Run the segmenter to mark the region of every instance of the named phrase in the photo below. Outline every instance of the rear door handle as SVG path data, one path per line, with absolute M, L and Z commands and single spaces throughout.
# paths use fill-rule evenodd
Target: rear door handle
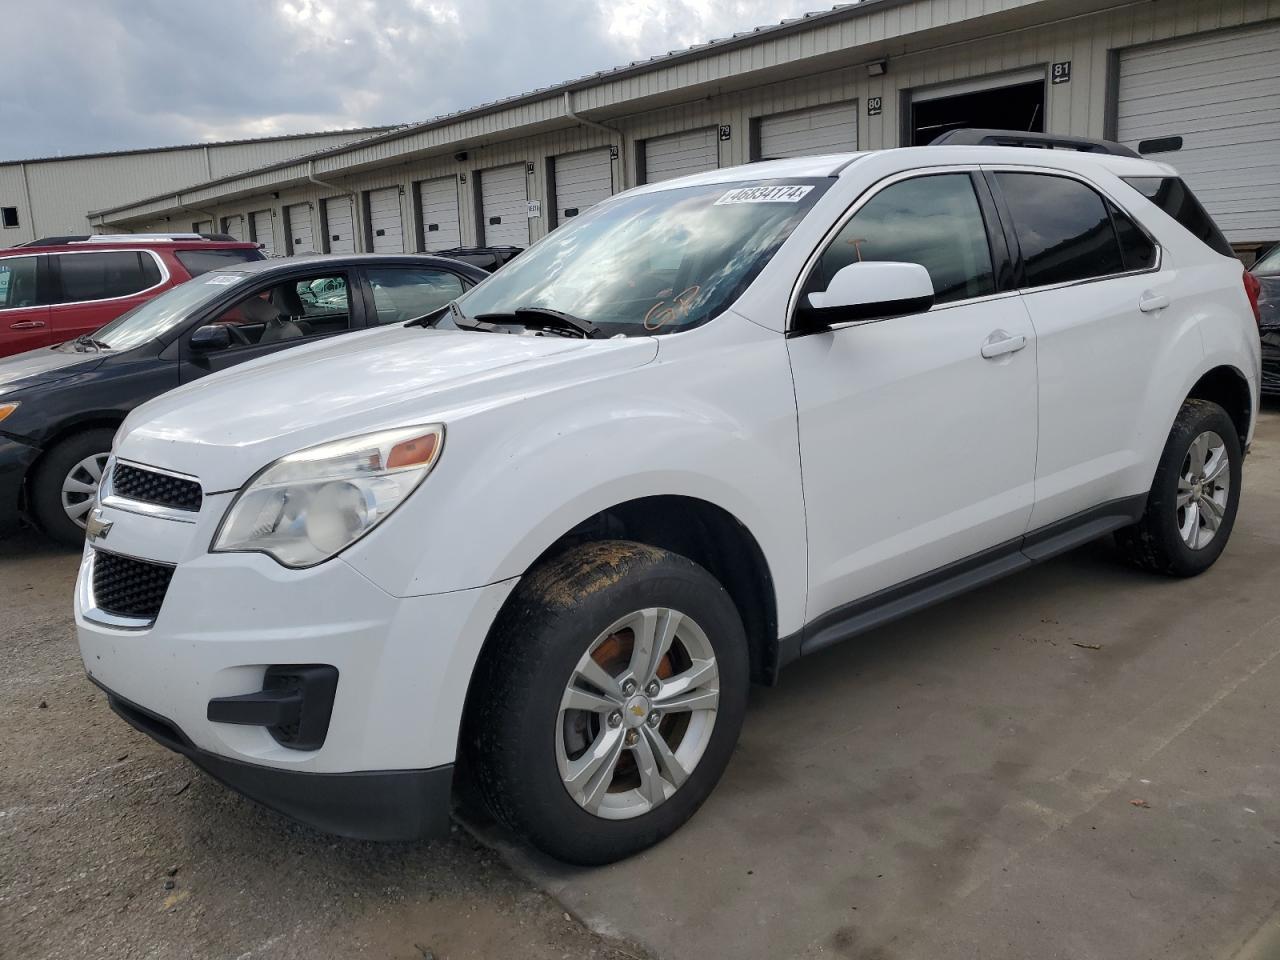
M 23 321 L 14 323 L 10 325 L 10 329 L 15 330 L 22 330 L 44 328 L 46 325 L 45 321 L 34 320 L 32 321 Z
M 1002 330 L 997 330 L 990 335 L 982 345 L 980 351 L 982 357 L 986 359 L 993 359 L 1022 350 L 1027 345 L 1027 338 L 1023 335 L 1014 336 Z
M 1161 294 L 1157 294 L 1147 291 L 1141 297 L 1139 303 L 1140 310 L 1145 313 L 1152 313 L 1170 306 L 1170 300 L 1168 296 Z

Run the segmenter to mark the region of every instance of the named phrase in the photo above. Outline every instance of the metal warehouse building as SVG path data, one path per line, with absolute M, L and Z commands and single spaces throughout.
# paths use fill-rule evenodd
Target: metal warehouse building
M 188 229 L 214 217 L 221 228 L 259 238 L 280 255 L 315 250 L 438 250 L 461 244 L 528 244 L 608 195 L 633 185 L 766 158 L 927 143 L 941 132 L 961 126 L 989 126 L 1115 138 L 1178 166 L 1232 241 L 1245 248 L 1280 240 L 1280 0 L 866 0 L 380 134 L 93 213 L 91 220 L 99 230 Z
M 159 188 L 172 190 L 240 172 L 316 150 L 338 146 L 392 128 L 378 127 L 95 154 L 0 162 L 0 246 L 12 246 L 44 236 L 91 233 L 88 212 L 151 193 Z

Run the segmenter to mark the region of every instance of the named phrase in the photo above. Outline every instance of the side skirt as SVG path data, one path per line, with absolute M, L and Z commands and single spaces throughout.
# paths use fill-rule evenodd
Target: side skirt
M 801 630 L 778 640 L 778 669 L 795 659 L 844 641 L 1097 539 L 1142 518 L 1147 498 L 1145 494 L 1110 502 L 1056 522 L 1005 543 L 833 609 L 805 625 Z

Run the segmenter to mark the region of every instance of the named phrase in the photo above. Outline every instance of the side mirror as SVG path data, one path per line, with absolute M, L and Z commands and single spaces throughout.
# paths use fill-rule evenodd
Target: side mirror
M 934 291 L 932 281 L 925 267 L 915 263 L 889 262 L 856 262 L 841 268 L 832 278 L 826 291 L 810 293 L 797 313 L 800 330 L 807 331 L 824 329 L 835 323 L 881 319 L 924 312 L 930 309 L 934 301 Z
M 231 346 L 232 340 L 230 332 L 226 326 L 221 324 L 212 324 L 202 326 L 195 330 L 191 336 L 189 343 L 190 349 L 194 352 L 203 353 L 214 352 L 227 349 Z

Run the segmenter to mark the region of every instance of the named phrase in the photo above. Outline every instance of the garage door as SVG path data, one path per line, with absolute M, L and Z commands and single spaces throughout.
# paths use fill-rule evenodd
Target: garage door
M 251 230 L 251 239 L 262 245 L 264 255 L 269 257 L 275 255 L 274 233 L 272 227 L 272 215 L 270 210 L 252 212 L 250 216 Z
M 528 215 L 526 173 L 524 163 L 481 171 L 480 175 L 483 244 L 492 246 L 511 245 L 523 247 L 528 245 Z
M 613 194 L 611 149 L 606 148 L 563 155 L 554 158 L 554 177 L 556 201 L 556 223 L 562 223 L 584 212 L 592 206 Z
M 717 128 L 709 127 L 668 136 L 645 140 L 645 183 L 652 183 L 718 168 Z
M 324 201 L 324 218 L 327 251 L 333 253 L 350 253 L 355 251 L 352 206 L 350 197 L 336 197 Z
M 297 255 L 315 252 L 314 239 L 310 204 L 304 203 L 289 206 L 285 208 L 285 213 L 289 235 L 289 255 Z
M 457 182 L 454 176 L 419 182 L 417 186 L 422 237 L 422 250 L 428 252 L 453 248 L 461 245 Z
M 242 214 L 222 218 L 222 233 L 228 234 L 237 240 L 243 241 L 245 239 L 244 218 Z
M 1280 68 L 1280 24 L 1212 35 L 1123 51 L 1120 56 L 1117 138 L 1153 158 L 1175 165 L 1231 241 L 1280 240 Z M 1149 143 L 1166 138 L 1181 138 L 1181 149 L 1166 151 L 1172 144 Z
M 759 159 L 772 159 L 853 151 L 857 151 L 857 105 L 855 100 L 821 107 L 767 116 L 760 119 L 758 128 L 759 140 L 758 147 Z
M 402 221 L 399 186 L 383 189 L 368 191 L 367 196 L 369 215 L 369 227 L 372 249 L 375 253 L 404 253 Z
M 210 234 L 214 232 L 214 225 L 212 220 L 203 220 L 193 223 L 193 232 L 200 234 Z

